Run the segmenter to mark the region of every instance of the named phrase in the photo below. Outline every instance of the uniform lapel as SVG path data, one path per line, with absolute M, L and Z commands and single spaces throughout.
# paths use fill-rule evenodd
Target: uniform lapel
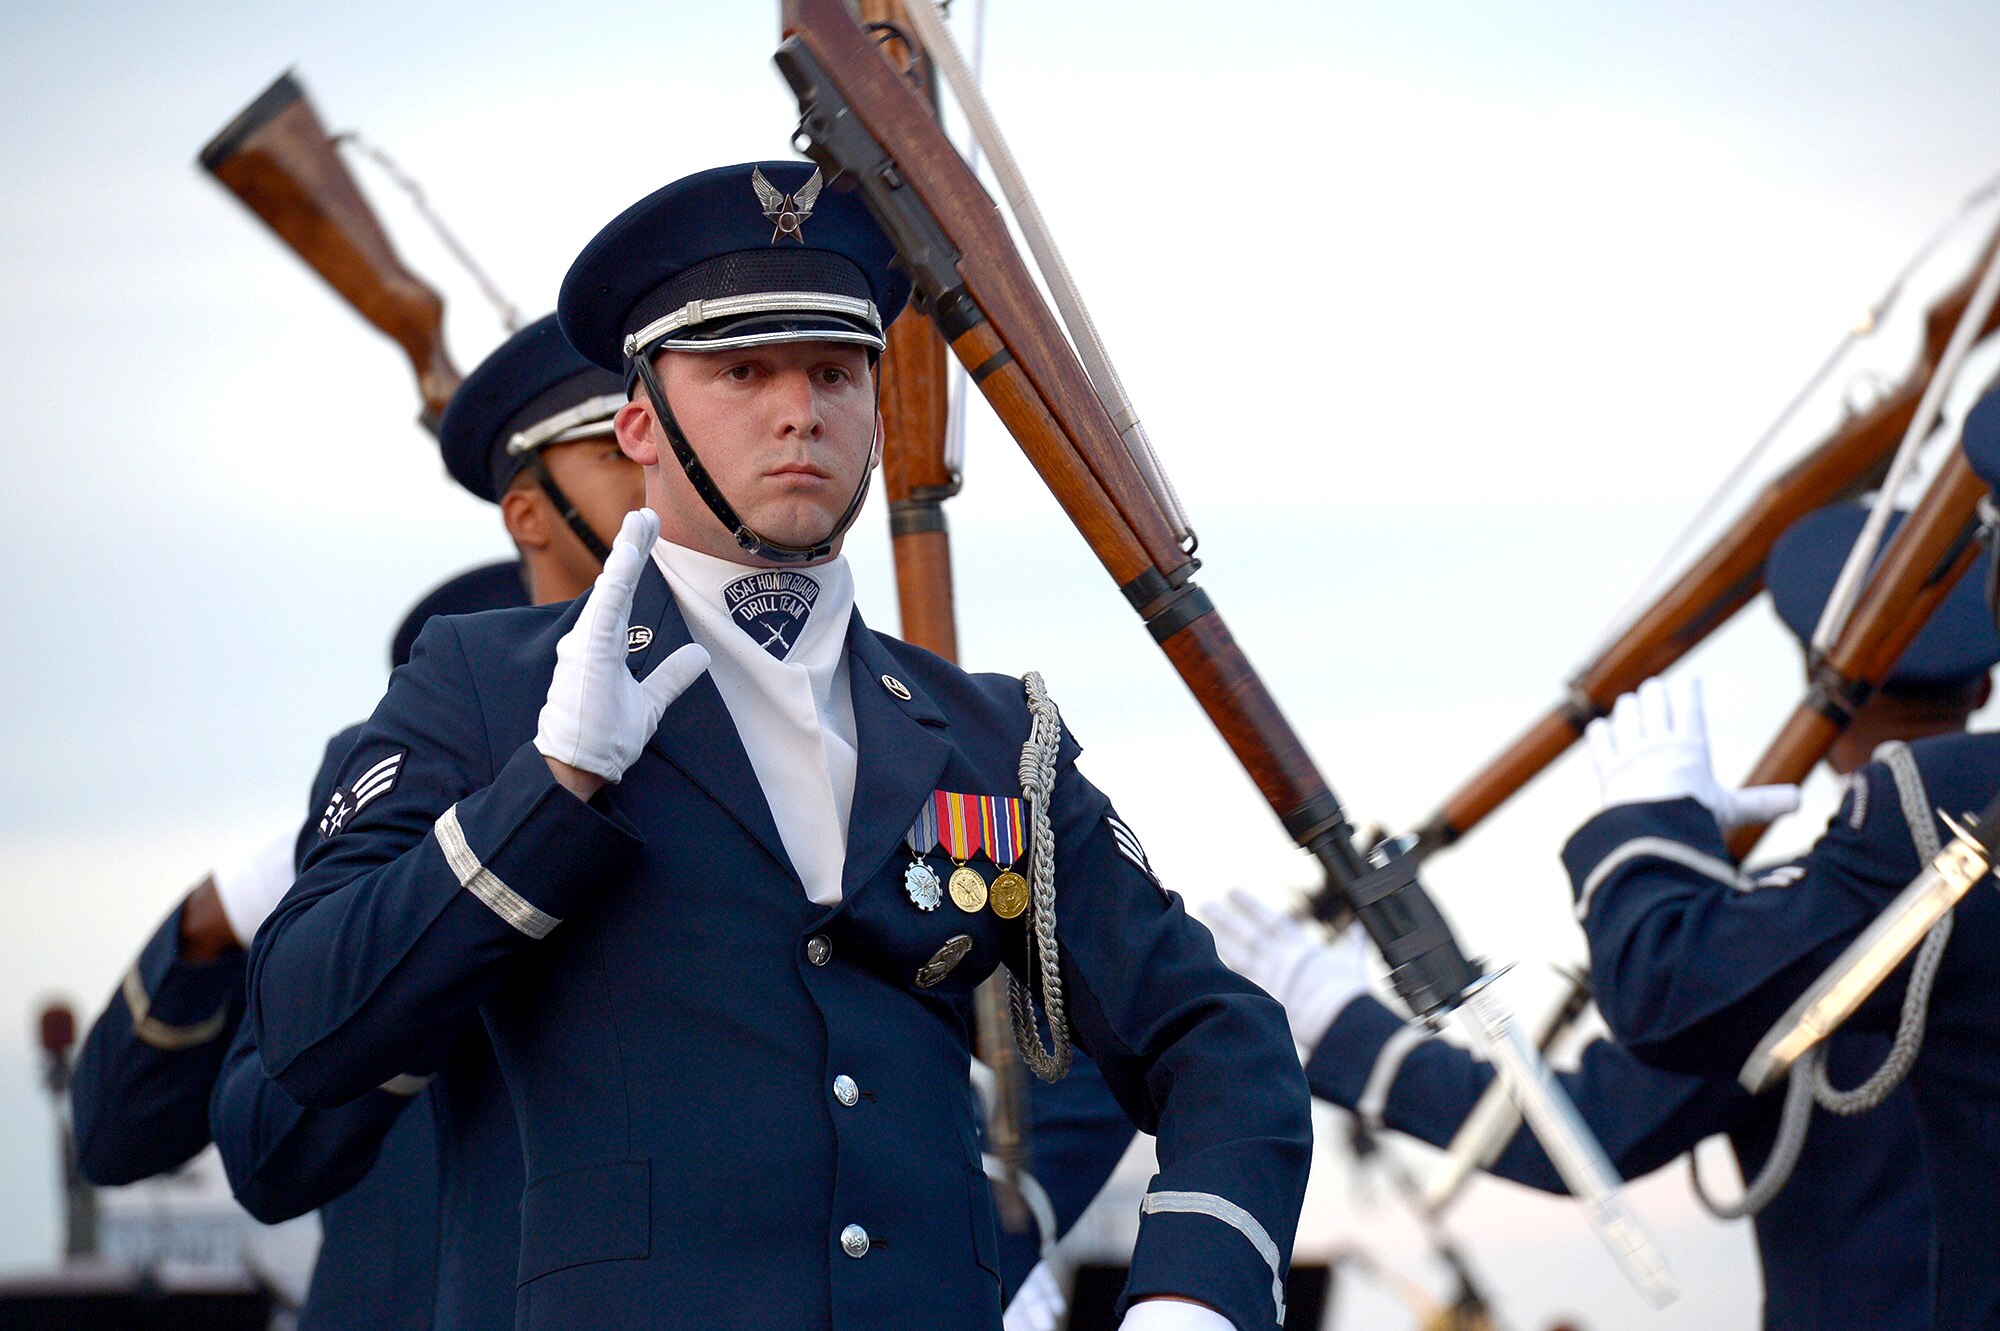
M 923 800 L 937 787 L 950 751 L 946 719 L 925 693 L 901 676 L 906 673 L 855 611 L 847 637 L 851 656 L 850 680 L 857 734 L 857 775 L 848 833 L 848 851 L 843 877 L 843 898 L 850 896 L 901 843 Z M 907 700 L 892 693 L 885 676 L 910 695 Z
M 796 877 L 766 800 L 733 721 L 711 677 L 705 672 L 668 708 L 649 744 L 734 818 L 789 873 Z M 647 637 L 645 644 L 628 651 L 627 662 L 635 677 L 642 677 L 657 663 L 691 640 L 690 632 L 657 564 L 649 558 L 635 593 L 628 644 Z

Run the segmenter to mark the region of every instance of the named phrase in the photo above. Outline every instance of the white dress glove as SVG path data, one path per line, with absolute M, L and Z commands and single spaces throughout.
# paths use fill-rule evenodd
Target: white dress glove
M 1336 941 L 1328 945 L 1318 930 L 1239 887 L 1206 910 L 1206 920 L 1214 934 L 1219 954 L 1231 968 L 1269 993 L 1284 1006 L 1296 1042 L 1309 1051 L 1314 1049 L 1347 1004 L 1367 991 L 1365 935 L 1358 927 L 1351 927 Z
M 1176 1300 L 1153 1298 L 1131 1304 L 1120 1324 L 1120 1331 L 1234 1331 L 1234 1324 L 1219 1313 L 1202 1305 Z
M 633 678 L 626 664 L 627 627 L 637 583 L 658 535 L 659 518 L 651 509 L 642 507 L 626 516 L 610 554 L 575 624 L 557 644 L 557 662 L 534 742 L 542 755 L 615 783 L 636 762 L 668 706 L 708 668 L 709 654 L 699 644 L 686 644 L 654 667 L 643 680 Z
M 1028 1275 L 1005 1310 L 1002 1331 L 1058 1331 L 1067 1310 L 1067 1301 L 1060 1283 L 1045 1260 L 1038 1263 Z
M 210 874 L 231 932 L 247 950 L 257 930 L 294 882 L 294 853 L 297 834 L 289 832 L 236 859 L 217 863 Z
M 1620 697 L 1609 716 L 1592 722 L 1585 733 L 1600 787 L 1601 807 L 1692 797 L 1709 809 L 1722 829 L 1765 823 L 1800 807 L 1799 787 L 1790 784 L 1727 790 L 1712 773 L 1699 680 L 1689 677 L 1669 685 L 1656 678 L 1644 682 L 1636 693 Z

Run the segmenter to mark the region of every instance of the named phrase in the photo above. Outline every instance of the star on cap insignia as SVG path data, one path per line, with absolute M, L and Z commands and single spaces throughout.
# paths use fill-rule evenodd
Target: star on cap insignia
M 765 216 L 775 223 L 771 243 L 775 244 L 783 236 L 789 236 L 803 244 L 803 226 L 810 217 L 824 182 L 821 172 L 817 167 L 804 185 L 795 194 L 785 194 L 772 185 L 762 174 L 760 168 L 753 167 L 752 184 Z

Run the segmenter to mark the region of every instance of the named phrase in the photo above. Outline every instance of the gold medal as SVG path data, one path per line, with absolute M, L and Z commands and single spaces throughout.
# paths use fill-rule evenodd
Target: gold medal
M 988 898 L 988 886 L 978 871 L 968 865 L 960 865 L 949 877 L 948 890 L 954 904 L 967 913 L 976 913 L 984 907 Z
M 991 885 L 991 903 L 993 911 L 999 918 L 1011 920 L 1021 915 L 1029 903 L 1030 889 L 1028 881 L 1021 875 L 1007 870 L 998 875 Z

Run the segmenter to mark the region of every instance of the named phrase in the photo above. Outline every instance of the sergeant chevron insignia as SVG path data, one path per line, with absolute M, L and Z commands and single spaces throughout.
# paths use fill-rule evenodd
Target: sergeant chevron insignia
M 323 840 L 338 835 L 362 808 L 391 791 L 397 782 L 409 750 L 400 749 L 375 763 L 363 772 L 350 784 L 335 791 L 317 824 L 318 833 Z
M 753 167 L 752 185 L 765 216 L 775 223 L 771 243 L 775 244 L 782 236 L 789 236 L 803 245 L 803 225 L 810 217 L 824 182 L 821 172 L 817 167 L 802 187 L 795 194 L 785 194 L 770 183 L 762 174 L 760 168 Z
M 1114 842 L 1119 852 L 1157 884 L 1159 880 L 1151 866 L 1142 845 L 1131 829 L 1116 817 L 1107 814 L 1105 821 L 1113 835 Z

